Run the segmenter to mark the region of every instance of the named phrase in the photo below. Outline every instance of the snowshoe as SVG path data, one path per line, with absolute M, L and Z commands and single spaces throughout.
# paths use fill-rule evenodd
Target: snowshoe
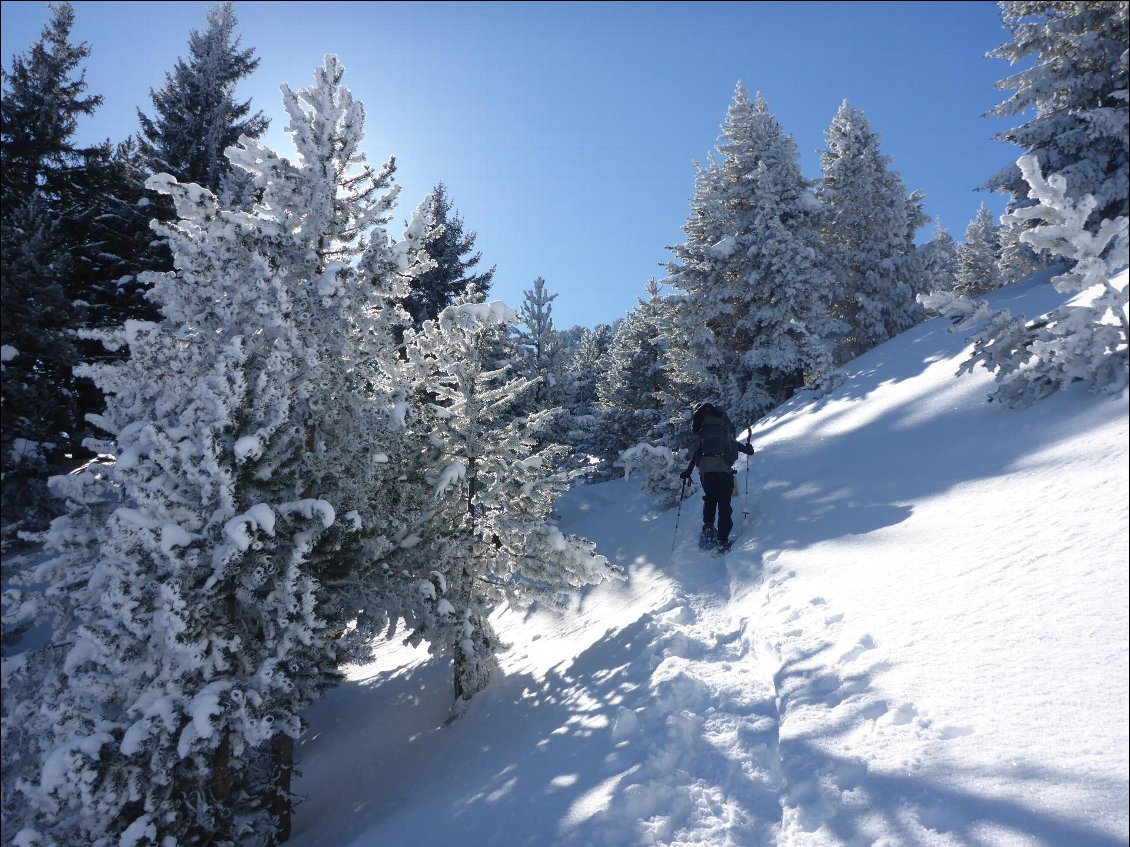
M 700 548 L 708 550 L 714 550 L 717 546 L 716 532 L 712 526 L 704 526 L 700 534 L 699 541 Z

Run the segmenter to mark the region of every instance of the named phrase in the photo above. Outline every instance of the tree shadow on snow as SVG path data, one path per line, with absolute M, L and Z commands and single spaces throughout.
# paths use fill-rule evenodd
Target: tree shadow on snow
M 857 425 L 837 431 L 826 418 L 811 438 L 795 437 L 758 451 L 749 469 L 751 494 L 749 508 L 758 518 L 756 533 L 762 549 L 799 549 L 847 535 L 861 535 L 905 521 L 913 512 L 915 503 L 937 497 L 965 483 L 1001 477 L 1037 451 L 1045 450 L 1058 440 L 1078 435 L 1060 405 L 1079 402 L 1073 395 L 1053 398 L 1024 411 L 1008 411 L 986 404 L 984 409 L 971 410 L 965 401 L 946 411 L 920 409 L 932 399 L 927 394 L 910 397 Z M 1106 411 L 1111 416 L 1123 414 L 1123 407 L 1113 402 Z M 745 478 L 739 475 L 739 486 L 745 488 Z
M 782 665 L 773 679 L 785 724 L 778 750 L 793 823 L 804 831 L 832 834 L 841 844 L 872 844 L 881 831 L 889 842 L 911 847 L 936 843 L 939 834 L 955 847 L 989 847 L 1000 842 L 1001 832 L 1009 832 L 1038 847 L 1124 847 L 1126 841 L 1079 820 L 1072 820 L 1035 807 L 1034 799 L 1044 784 L 1068 785 L 1082 796 L 1125 797 L 1125 785 L 1095 777 L 1080 784 L 1080 775 L 1021 760 L 995 764 L 992 770 L 979 770 L 945 755 L 945 744 L 970 732 L 922 720 L 910 704 L 890 704 L 871 689 L 871 678 L 885 668 L 882 663 L 845 675 L 820 662 L 820 655 L 833 646 L 829 643 L 805 651 Z M 922 735 L 923 760 L 880 769 L 859 758 L 837 752 L 852 747 L 846 736 L 868 726 L 885 733 L 912 732 Z M 788 716 L 803 708 L 810 731 L 792 731 Z M 818 720 L 811 720 L 813 710 L 828 712 Z M 1008 779 L 1008 789 L 999 788 L 1003 776 Z
M 451 696 L 450 662 L 418 662 L 345 683 L 310 709 L 312 731 L 300 744 L 298 791 L 312 794 L 298 810 L 292 847 L 340 847 L 371 842 L 421 847 L 449 844 L 578 847 L 630 847 L 704 838 L 749 845 L 776 844 L 784 826 L 823 832 L 851 846 L 873 843 L 877 832 L 906 847 L 935 843 L 939 833 L 954 847 L 989 847 L 1004 830 L 1043 847 L 1117 847 L 1125 842 L 1088 825 L 1031 807 L 1031 792 L 1050 782 L 1117 798 L 1125 786 L 1079 783 L 1079 777 L 1020 761 L 980 772 L 945 755 L 945 744 L 968 733 L 921 720 L 909 705 L 887 703 L 871 684 L 881 663 L 844 673 L 824 643 L 784 661 L 764 689 L 740 700 L 719 701 L 694 680 L 695 663 L 721 658 L 717 645 L 708 645 L 703 656 L 661 618 L 679 611 L 675 606 L 644 614 L 539 679 L 527 673 L 500 677 L 458 721 L 444 727 Z M 869 726 L 888 733 L 923 732 L 920 762 L 887 768 L 850 756 L 851 734 Z M 732 738 L 746 761 L 706 733 L 706 721 L 722 711 L 735 714 Z M 789 717 L 814 711 L 826 713 L 794 730 Z M 677 668 L 656 685 L 652 672 L 666 660 Z M 737 649 L 725 661 L 754 662 L 756 657 Z M 682 656 L 691 662 L 686 673 L 677 670 Z
M 298 811 L 293 847 L 342 847 L 370 831 L 374 841 L 406 847 L 434 847 L 445 844 L 582 847 L 649 843 L 657 827 L 683 825 L 695 812 L 687 806 L 685 787 L 694 778 L 698 792 L 715 789 L 745 809 L 737 843 L 767 844 L 781 812 L 776 794 L 748 776 L 705 738 L 692 708 L 680 708 L 682 679 L 674 682 L 672 702 L 657 702 L 649 685 L 650 673 L 665 656 L 662 628 L 650 612 L 582 652 L 573 662 L 551 670 L 543 681 L 525 673 L 503 677 L 476 698 L 467 714 L 445 727 L 440 716 L 450 701 L 450 668 L 441 663 L 425 663 L 344 684 L 324 698 L 311 713 L 312 724 L 338 723 L 322 747 L 312 738 L 305 752 L 310 760 L 296 788 L 318 791 Z M 765 719 L 743 731 L 743 743 L 770 749 L 776 745 L 772 703 L 748 706 L 766 711 Z M 330 773 L 336 762 L 347 772 Z
M 847 381 L 820 399 L 805 391 L 757 424 L 757 440 L 765 446 L 753 457 L 751 475 L 758 492 L 752 507 L 768 517 L 759 530 L 767 548 L 798 549 L 847 534 L 863 534 L 901 522 L 911 515 L 915 503 L 944 493 L 964 483 L 1002 476 L 1033 452 L 1078 434 L 1065 407 L 1079 406 L 1084 393 L 1078 386 L 1023 410 L 1009 410 L 985 401 L 994 384 L 980 367 L 974 374 L 953 377 L 941 403 L 934 380 L 926 380 L 900 393 L 871 397 L 881 385 L 911 382 L 937 361 L 951 361 L 955 371 L 968 333 L 948 333 L 948 321 L 938 317 L 848 363 Z M 1034 317 L 1059 306 L 1067 298 L 1046 283 L 1056 269 L 990 294 L 990 305 Z M 1124 415 L 1124 406 L 1112 401 L 1104 411 L 1111 417 Z M 778 440 L 773 437 L 788 424 L 790 438 Z

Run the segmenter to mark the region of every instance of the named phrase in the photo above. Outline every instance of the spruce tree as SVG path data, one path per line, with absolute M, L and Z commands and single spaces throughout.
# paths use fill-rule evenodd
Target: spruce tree
M 564 463 L 592 478 L 603 476 L 605 472 L 593 470 L 595 458 L 599 451 L 597 445 L 601 437 L 597 406 L 599 385 L 604 378 L 608 364 L 608 352 L 615 334 L 614 325 L 599 324 L 591 329 L 585 328 L 581 330 L 574 344 L 562 361 L 562 398 L 567 427 L 564 442 L 571 450 Z
M 0 106 L 0 219 L 3 229 L 0 340 L 2 347 L 2 407 L 3 529 L 6 542 L 20 529 L 42 528 L 52 512 L 45 486 L 47 476 L 69 468 L 80 443 L 80 421 L 72 372 L 77 354 L 70 332 L 83 318 L 74 302 L 75 246 L 84 242 L 74 234 L 76 190 L 88 152 L 73 143 L 78 120 L 96 109 L 102 97 L 86 94 L 85 74 L 79 67 L 90 51 L 88 44 L 69 42 L 75 14 L 69 3 L 56 3 L 38 41 L 12 60 L 11 71 L 3 73 Z
M 178 59 L 172 71 L 166 74 L 164 87 L 150 93 L 153 109 L 152 118 L 139 110 L 141 150 L 152 173 L 169 173 L 181 182 L 198 184 L 216 192 L 234 189 L 231 167 L 223 152 L 242 137 L 257 138 L 267 129 L 268 121 L 261 112 L 251 113 L 250 101 L 236 101 L 235 94 L 236 85 L 259 66 L 253 48 L 241 49 L 232 2 L 221 2 L 210 8 L 207 17 L 207 30 L 190 32 L 187 59 Z
M 924 246 L 922 263 L 923 285 L 926 291 L 953 290 L 958 267 L 958 246 L 953 237 L 938 219 L 935 223 L 935 232 L 933 238 Z
M 1000 3 L 1004 25 L 1012 40 L 990 52 L 988 56 L 1027 66 L 997 83 L 999 89 L 1015 89 L 1010 97 L 990 112 L 997 117 L 1025 116 L 1022 124 L 999 134 L 996 138 L 1016 144 L 1024 153 L 1036 156 L 1039 169 L 1048 179 L 1057 175 L 1065 178 L 1068 198 L 1078 202 L 1088 194 L 1096 199 L 1087 226 L 1094 233 L 1102 221 L 1128 215 L 1128 158 L 1130 139 L 1127 128 L 1130 117 L 1126 93 L 1130 85 L 1127 46 L 1128 16 L 1127 3 L 1100 0 L 1019 0 Z M 990 179 L 985 186 L 1009 195 L 1009 212 L 1035 204 L 1019 166 L 1012 164 Z
M 524 298 L 519 311 L 519 321 L 514 329 L 514 338 L 522 359 L 520 370 L 521 374 L 535 381 L 533 400 L 535 407 L 544 408 L 556 393 L 554 366 L 556 355 L 556 332 L 552 318 L 552 302 L 559 294 L 549 294 L 543 278 L 539 277 L 534 280 L 533 288 L 524 291 Z
M 802 176 L 795 141 L 783 132 L 760 93 L 751 101 L 740 82 L 722 127 L 717 160 L 699 170 L 684 244 L 672 248 L 677 261 L 669 265 L 670 285 L 686 293 L 679 320 L 683 323 L 690 348 L 677 354 L 685 382 L 704 395 L 721 399 L 735 420 L 751 421 L 788 397 L 810 377 L 824 371 L 830 364 L 828 340 L 835 332 L 824 311 L 829 279 L 823 263 L 816 214 L 817 205 L 809 181 Z
M 1000 241 L 1000 228 L 986 204 L 981 204 L 977 214 L 966 229 L 965 242 L 958 247 L 958 268 L 953 288 L 957 293 L 977 297 L 996 288 L 1002 283 L 999 268 L 1001 246 Z
M 880 139 L 863 113 L 844 100 L 826 133 L 827 148 L 821 151 L 823 177 L 817 194 L 823 205 L 823 234 L 835 280 L 831 313 L 848 326 L 840 342 L 836 360 L 842 364 L 912 326 L 924 314 L 916 301 L 919 261 L 914 244 L 915 233 L 927 221 L 921 209 L 921 195 L 906 193 L 900 176 L 890 168 L 890 157 L 880 153 Z
M 3 72 L 3 104 L 0 113 L 0 138 L 2 142 L 2 182 L 5 205 L 28 201 L 36 191 L 53 203 L 65 202 L 68 190 L 67 184 L 74 170 L 82 165 L 82 151 L 73 145 L 79 117 L 93 113 L 102 102 L 102 96 L 86 94 L 85 72 L 80 70 L 81 63 L 89 56 L 91 48 L 85 41 L 76 45 L 69 43 L 74 21 L 74 12 L 70 2 L 50 3 L 51 17 L 42 30 L 40 38 L 26 53 L 13 58 L 11 72 Z
M 97 422 L 106 437 L 93 447 L 113 460 L 52 481 L 69 506 L 47 535 L 47 559 L 5 598 L 5 614 L 30 615 L 53 628 L 54 638 L 6 682 L 24 689 L 4 718 L 4 748 L 19 750 L 20 773 L 5 774 L 5 828 L 23 826 L 29 843 L 205 843 L 254 845 L 286 840 L 294 741 L 301 729 L 300 711 L 335 679 L 336 646 L 362 598 L 395 607 L 390 580 L 379 567 L 361 578 L 356 563 L 389 546 L 390 458 L 402 439 L 395 433 L 406 394 L 389 380 L 396 366 L 390 325 L 404 317 L 394 304 L 405 292 L 415 244 L 393 245 L 383 230 L 395 198 L 391 164 L 374 173 L 359 150 L 364 114 L 340 83 L 343 68 L 329 55 L 311 87 L 296 95 L 284 86 L 284 99 L 299 160 L 295 165 L 250 140 L 228 154 L 262 186 L 262 203 L 250 211 L 227 208 L 207 189 L 159 174 L 148 185 L 174 199 L 178 222 L 158 227 L 175 252 L 178 271 L 149 278 L 160 321 L 130 321 L 104 340 L 128 347 L 129 358 L 84 368 L 109 399 Z M 344 587 L 329 584 L 347 568 Z
M 615 335 L 614 326 L 607 324 L 599 324 L 594 328 L 583 331 L 565 366 L 566 391 L 570 406 L 570 412 L 575 416 L 591 415 L 597 402 L 599 386 L 608 367 L 607 355 Z
M 435 651 L 454 652 L 454 690 L 458 709 L 489 683 L 499 645 L 489 621 L 490 613 L 503 602 L 521 608 L 533 602 L 553 603 L 562 599 L 566 590 L 607 578 L 616 570 L 583 539 L 563 534 L 549 519 L 555 499 L 568 487 L 568 475 L 554 470 L 561 449 L 537 446 L 538 413 L 522 412 L 536 380 L 514 375 L 514 361 L 498 361 L 497 351 L 519 316 L 501 302 L 484 303 L 472 288 L 468 295 L 442 311 L 438 319 L 425 322 L 419 333 L 408 333 L 406 351 L 418 401 L 418 427 L 427 434 L 423 480 L 433 501 L 410 547 L 427 576 L 418 595 L 425 601 L 412 624 L 412 641 L 426 640 Z
M 426 214 L 429 227 L 429 237 L 423 242 L 423 250 L 435 265 L 414 280 L 404 304 L 416 328 L 420 328 L 425 320 L 436 318 L 441 310 L 449 305 L 471 285 L 483 295 L 487 295 L 495 271 L 493 267 L 481 273 L 470 273 L 481 262 L 481 253 L 473 252 L 477 236 L 474 231 L 466 231 L 463 219 L 453 207 L 443 182 L 437 184 L 426 200 Z
M 5 551 L 22 530 L 43 530 L 56 510 L 46 486 L 48 477 L 67 468 L 71 434 L 77 424 L 73 369 L 76 353 L 69 331 L 76 321 L 75 310 L 64 289 L 72 265 L 55 219 L 40 194 L 27 201 L 5 206 L 0 224 L 0 287 L 4 307 L 0 311 L 0 384 L 2 391 L 0 446 L 2 453 L 3 540 Z
M 145 271 L 164 271 L 172 266 L 167 244 L 149 227 L 154 215 L 154 194 L 144 186 L 149 175 L 135 138 L 131 138 L 114 146 L 108 141 L 88 148 L 84 166 L 74 180 L 74 214 L 67 219 L 67 227 L 74 244 L 74 272 L 70 279 L 69 290 L 72 296 L 83 301 L 83 327 L 106 328 L 122 324 L 127 319 L 155 320 L 159 316 L 156 308 L 145 296 L 147 289 L 140 277 Z
M 1029 221 L 1006 218 L 1000 225 L 1000 253 L 999 270 L 1002 284 L 1012 283 L 1039 271 L 1048 266 L 1052 259 L 1039 256 L 1024 239 L 1024 235 L 1031 226 Z
M 656 429 L 664 418 L 664 396 L 668 385 L 665 365 L 667 358 L 666 344 L 668 336 L 664 329 L 663 301 L 658 283 L 652 278 L 647 285 L 647 300 L 639 299 L 636 306 L 620 324 L 608 353 L 607 375 L 598 386 L 601 442 L 599 452 L 609 465 L 625 450 L 641 442 L 653 440 Z

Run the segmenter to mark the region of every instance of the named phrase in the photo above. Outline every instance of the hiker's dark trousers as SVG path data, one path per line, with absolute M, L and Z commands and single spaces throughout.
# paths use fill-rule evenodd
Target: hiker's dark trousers
M 727 541 L 733 527 L 731 498 L 733 490 L 734 478 L 730 472 L 711 472 L 701 474 L 700 478 L 704 491 L 703 520 L 704 526 L 713 526 L 715 522 L 715 512 L 717 512 L 717 536 L 720 541 Z

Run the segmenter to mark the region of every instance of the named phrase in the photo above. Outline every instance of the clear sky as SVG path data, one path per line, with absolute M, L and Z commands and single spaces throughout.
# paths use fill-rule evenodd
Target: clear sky
M 651 275 L 662 279 L 670 245 L 680 243 L 693 189 L 694 165 L 712 151 L 737 82 L 762 93 L 782 126 L 796 137 L 806 175 L 817 178 L 825 131 L 844 98 L 866 113 L 908 189 L 926 193 L 926 210 L 960 240 L 982 201 L 999 215 L 1004 199 L 975 187 L 1019 155 L 1019 150 L 992 137 L 1018 121 L 985 118 L 984 113 L 1009 95 L 994 86 L 1011 71 L 1007 63 L 984 55 L 1007 39 L 995 2 L 505 3 L 236 2 L 242 44 L 255 48 L 262 64 L 238 92 L 272 119 L 266 143 L 289 152 L 278 86 L 306 87 L 326 53 L 337 53 L 347 70 L 343 81 L 367 109 L 365 152 L 375 164 L 396 155 L 401 192 L 398 225 L 439 180 L 469 229 L 476 231 L 484 266 L 498 265 L 492 294 L 516 307 L 539 274 L 558 296 L 553 315 L 558 328 L 614 321 L 634 305 Z M 79 127 L 79 141 L 121 140 L 138 129 L 136 108 L 152 113 L 148 94 L 187 50 L 188 32 L 205 28 L 208 2 L 80 2 L 73 37 L 93 47 L 86 66 L 90 92 L 104 95 L 105 104 Z M 46 2 L 2 2 L 2 55 L 5 68 L 36 39 L 49 14 Z

